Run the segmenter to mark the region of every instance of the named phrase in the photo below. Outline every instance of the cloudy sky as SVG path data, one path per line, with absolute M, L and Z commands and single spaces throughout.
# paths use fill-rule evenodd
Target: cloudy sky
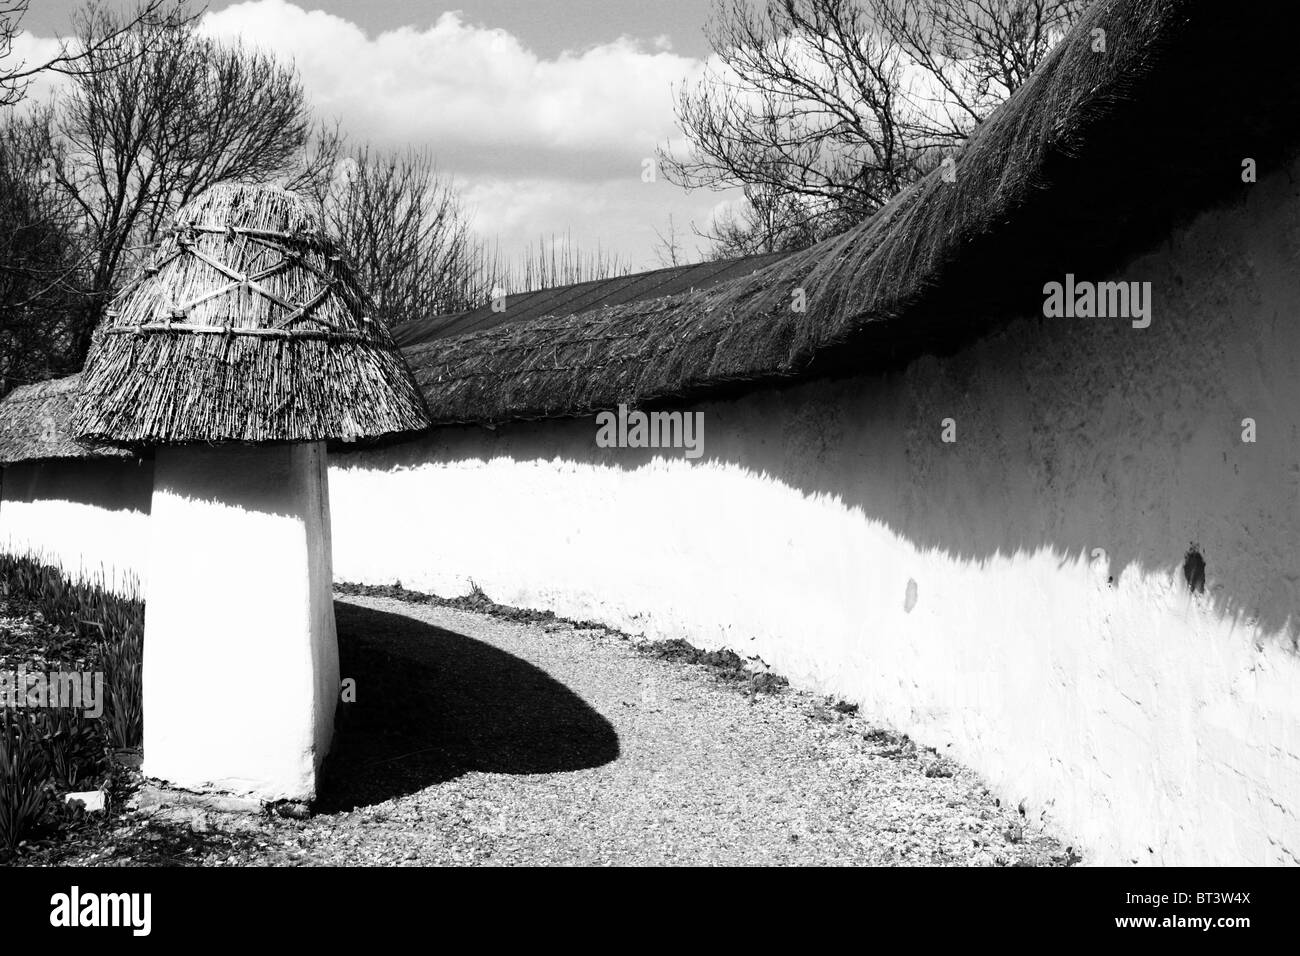
M 599 245 L 618 252 L 636 268 L 657 267 L 655 229 L 666 233 L 670 214 L 680 233 L 689 233 L 691 222 L 705 228 L 720 205 L 736 198 L 734 193 L 686 192 L 663 180 L 642 182 L 643 161 L 677 134 L 672 112 L 673 88 L 698 75 L 709 52 L 703 34 L 710 0 L 246 0 L 212 0 L 202 23 L 205 32 L 265 47 L 294 62 L 320 115 L 339 118 L 350 137 L 389 147 L 427 146 L 461 185 L 479 233 L 511 253 L 552 234 L 570 232 L 583 249 Z M 24 21 L 30 52 L 47 45 L 40 41 L 66 32 L 78 0 L 36 0 Z

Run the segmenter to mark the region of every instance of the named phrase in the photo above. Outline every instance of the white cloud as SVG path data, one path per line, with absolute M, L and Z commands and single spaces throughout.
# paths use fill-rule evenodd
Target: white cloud
M 443 13 L 431 26 L 412 26 L 370 35 L 348 19 L 281 0 L 251 0 L 203 16 L 200 29 L 211 36 L 263 49 L 295 64 L 319 116 L 338 119 L 349 138 L 389 148 L 429 147 L 441 167 L 458 181 L 473 212 L 477 231 L 509 255 L 544 236 L 569 232 L 579 246 L 615 250 L 637 268 L 655 268 L 655 228 L 665 232 L 670 213 L 679 232 L 709 224 L 718 193 L 686 192 L 664 181 L 642 183 L 642 162 L 669 139 L 681 146 L 673 116 L 673 86 L 695 79 L 705 67 L 702 60 L 675 54 L 665 38 L 622 39 L 549 58 L 537 55 L 506 30 L 467 23 L 458 12 Z M 54 46 L 55 40 L 22 37 L 17 51 L 31 59 Z
M 443 13 L 431 27 L 405 27 L 371 36 L 351 21 L 320 11 L 308 11 L 283 0 L 253 0 L 204 16 L 202 28 L 211 35 L 262 47 L 294 62 L 319 113 L 338 118 L 350 136 L 388 147 L 429 146 L 442 166 L 461 183 L 481 234 L 498 238 L 504 250 L 514 250 L 542 235 L 571 232 L 578 244 L 616 249 L 638 268 L 654 266 L 654 228 L 663 229 L 671 212 L 680 229 L 691 220 L 706 222 L 716 195 L 685 193 L 668 183 L 641 183 L 642 161 L 675 134 L 672 87 L 699 75 L 704 62 L 675 54 L 661 37 L 641 43 L 629 38 L 542 59 L 507 31 L 466 23 L 458 13 Z
M 22 71 L 35 68 L 52 60 L 60 53 L 61 43 L 57 39 L 39 37 L 23 31 L 14 37 L 11 51 L 1 65 L 6 73 Z M 32 77 L 27 85 L 26 91 L 29 103 L 43 103 L 47 101 L 63 78 L 60 74 L 41 72 Z
M 655 230 L 667 234 L 670 214 L 679 239 L 689 253 L 699 252 L 705 245 L 689 232 L 692 221 L 703 228 L 712 222 L 718 194 L 699 192 L 687 194 L 667 184 L 646 184 L 615 181 L 576 184 L 568 180 L 477 178 L 465 184 L 464 193 L 481 235 L 500 238 L 502 250 L 514 250 L 568 232 L 583 250 L 598 246 L 618 253 L 636 269 L 658 267 L 655 251 L 658 241 Z

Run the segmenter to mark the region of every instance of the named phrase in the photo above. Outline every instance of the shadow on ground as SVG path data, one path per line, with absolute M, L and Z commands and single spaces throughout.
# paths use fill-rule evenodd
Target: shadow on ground
M 517 774 L 553 773 L 591 768 L 613 761 L 619 754 L 619 740 L 611 724 L 574 693 L 536 666 L 483 642 L 397 614 L 335 602 L 342 676 L 356 681 L 356 702 L 340 704 L 334 744 L 323 771 L 317 809 L 342 810 L 376 803 L 475 771 Z

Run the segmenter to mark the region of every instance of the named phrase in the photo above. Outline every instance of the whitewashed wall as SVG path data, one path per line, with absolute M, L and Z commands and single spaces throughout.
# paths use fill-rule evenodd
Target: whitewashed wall
M 152 561 L 146 592 L 143 773 L 184 787 L 245 793 L 267 800 L 309 800 L 316 795 L 316 777 L 331 743 L 340 684 L 330 567 L 329 504 L 323 443 L 292 445 L 164 448 L 157 451 L 152 528 Z
M 1120 319 L 1027 319 L 950 359 L 923 359 L 895 377 L 809 385 L 705 406 L 705 456 L 697 460 L 595 448 L 593 420 L 440 430 L 417 443 L 334 458 L 331 468 L 336 578 L 458 595 L 477 583 L 493 600 L 763 658 L 798 685 L 856 701 L 866 712 L 979 769 L 1001 795 L 1052 821 L 1099 863 L 1300 863 L 1300 662 L 1296 642 L 1300 571 L 1300 195 L 1284 175 L 1259 183 L 1245 205 L 1208 212 L 1125 270 L 1121 278 L 1154 283 L 1154 320 L 1140 331 Z M 1192 541 L 1208 561 L 1206 594 L 1190 594 L 1180 567 Z M 944 418 L 956 420 L 957 443 L 940 442 Z M 1240 440 L 1245 416 L 1257 422 L 1258 442 Z
M 79 578 L 106 584 L 120 593 L 138 593 L 147 568 L 149 536 L 148 520 L 154 472 L 150 461 L 102 460 L 67 460 L 6 466 L 3 471 L 0 505 L 0 549 L 14 554 L 33 554 Z

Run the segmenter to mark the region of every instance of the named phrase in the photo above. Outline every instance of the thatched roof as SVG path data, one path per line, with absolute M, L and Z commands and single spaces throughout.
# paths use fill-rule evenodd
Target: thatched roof
M 423 403 L 398 350 L 329 238 L 301 198 L 277 189 L 218 185 L 182 209 L 146 267 L 119 295 L 96 335 L 82 380 L 83 399 L 74 413 L 73 432 L 82 438 L 124 445 L 194 442 L 355 440 L 418 430 L 428 424 Z
M 732 259 L 700 262 L 540 289 L 507 296 L 503 310 L 495 310 L 491 302 L 464 312 L 431 316 L 393 326 L 391 330 L 395 342 L 404 350 L 412 346 L 508 324 L 550 316 L 568 316 L 598 309 L 700 290 L 749 275 L 789 256 L 790 252 L 773 252 Z
M 490 306 L 464 313 L 437 316 L 396 326 L 390 331 L 401 349 L 462 334 L 465 327 L 488 328 L 552 314 L 565 316 L 602 307 L 602 303 L 630 303 L 662 291 L 702 289 L 752 273 L 789 255 L 781 252 L 667 268 L 629 275 L 566 285 L 511 296 L 507 312 L 492 312 Z M 23 461 L 129 455 L 127 451 L 112 446 L 83 444 L 74 440 L 70 431 L 72 410 L 80 399 L 80 375 L 15 389 L 0 404 L 0 465 Z
M 1070 273 L 1100 275 L 1167 236 L 1173 225 L 1215 202 L 1242 200 L 1241 159 L 1257 159 L 1261 174 L 1291 158 L 1300 142 L 1300 72 L 1286 69 L 1293 35 L 1288 4 L 1257 4 L 1248 11 L 1216 0 L 1098 0 L 1026 85 L 976 131 L 956 158 L 956 183 L 932 175 L 902 194 L 870 220 L 841 236 L 740 278 L 693 292 L 569 315 L 514 321 L 467 335 L 421 342 L 404 350 L 436 423 L 477 423 L 586 414 L 617 405 L 676 401 L 816 377 L 896 368 L 920 354 L 953 350 L 1018 315 L 1041 315 L 1043 284 Z M 1107 53 L 1093 53 L 1093 30 L 1106 32 Z M 804 289 L 807 312 L 792 311 L 792 292 Z
M 51 459 L 116 456 L 129 457 L 129 452 L 118 448 L 84 445 L 75 441 L 69 430 L 73 406 L 79 398 L 80 376 L 74 375 L 61 379 L 22 386 L 11 391 L 0 404 L 0 465 Z
M 1071 272 L 1083 275 L 1113 268 L 1166 235 L 1173 224 L 1213 202 L 1242 195 L 1241 158 L 1255 157 L 1262 171 L 1276 167 L 1297 145 L 1300 75 L 1284 68 L 1293 34 L 1286 4 L 1234 5 L 1215 0 L 1098 0 L 1023 87 L 981 126 L 956 156 L 956 182 L 944 182 L 938 171 L 897 197 L 870 220 L 840 236 L 741 279 L 702 291 L 563 317 L 546 317 L 411 347 L 406 352 L 436 423 L 474 423 L 588 414 L 614 405 L 671 402 L 810 377 L 895 368 L 921 353 L 950 351 L 1017 315 L 1041 314 L 1043 284 Z M 1093 52 L 1095 30 L 1105 30 L 1106 52 Z M 798 289 L 806 296 L 806 312 L 791 308 Z

